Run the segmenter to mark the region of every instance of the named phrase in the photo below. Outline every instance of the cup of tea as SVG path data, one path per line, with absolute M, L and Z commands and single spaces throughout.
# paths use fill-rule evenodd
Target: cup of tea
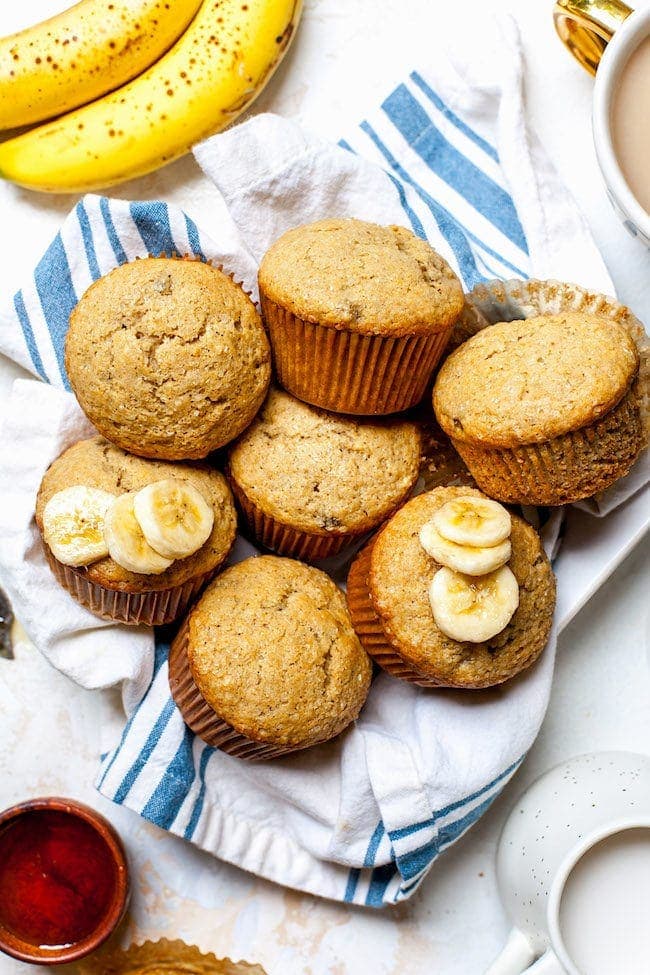
M 642 975 L 647 972 L 650 944 L 650 757 L 622 752 L 605 752 L 578 756 L 548 772 L 529 787 L 512 809 L 500 837 L 497 854 L 497 880 L 502 901 L 514 925 L 506 946 L 485 975 L 519 975 L 524 972 L 537 975 L 609 975 L 613 972 Z
M 598 161 L 612 205 L 630 233 L 650 248 L 650 125 L 650 8 L 634 10 L 621 0 L 557 0 L 554 9 L 555 26 L 562 41 L 582 66 L 596 76 L 593 99 L 593 137 Z

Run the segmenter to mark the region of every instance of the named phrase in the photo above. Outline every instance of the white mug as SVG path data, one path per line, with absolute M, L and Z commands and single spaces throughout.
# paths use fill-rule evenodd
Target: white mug
M 650 757 L 624 752 L 605 752 L 578 756 L 553 769 L 532 784 L 515 805 L 504 826 L 497 850 L 497 879 L 502 901 L 514 925 L 504 949 L 485 975 L 571 975 L 583 975 L 572 935 L 571 917 L 583 907 L 586 918 L 579 934 L 590 937 L 589 925 L 602 924 L 600 919 L 590 914 L 594 869 L 598 869 L 598 855 L 608 867 L 610 877 L 620 879 L 630 867 L 625 846 L 630 839 L 641 843 L 646 856 L 646 870 L 650 853 Z M 590 885 L 581 884 L 581 872 L 591 867 Z M 640 869 L 643 861 L 636 855 L 632 869 Z M 626 967 L 611 969 L 618 974 L 626 972 Z M 594 934 L 602 934 L 602 927 L 594 927 Z M 646 890 L 650 892 L 650 871 Z
M 598 161 L 610 201 L 629 232 L 650 248 L 650 216 L 637 200 L 626 182 L 614 151 L 611 127 L 612 102 L 621 73 L 631 54 L 641 41 L 650 36 L 650 8 L 635 11 L 621 0 L 557 0 L 554 10 L 555 25 L 558 33 L 569 50 L 584 67 L 597 77 L 594 89 L 592 120 L 594 142 Z

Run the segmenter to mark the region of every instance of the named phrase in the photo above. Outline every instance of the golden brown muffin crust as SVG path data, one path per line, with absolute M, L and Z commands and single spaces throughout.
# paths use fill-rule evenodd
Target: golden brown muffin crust
M 166 571 L 155 576 L 129 572 L 107 557 L 79 570 L 92 582 L 109 589 L 136 593 L 162 590 L 180 585 L 219 566 L 226 557 L 234 541 L 236 532 L 236 515 L 231 492 L 223 475 L 206 465 L 173 463 L 147 460 L 127 454 L 100 436 L 77 442 L 57 458 L 44 475 L 37 497 L 35 518 L 41 532 L 44 507 L 51 497 L 59 491 L 77 485 L 101 489 L 117 495 L 138 490 L 148 484 L 171 477 L 186 480 L 196 487 L 214 510 L 214 525 L 210 537 L 198 551 L 187 558 L 174 561 Z
M 635 344 L 624 327 L 603 317 L 578 313 L 566 313 L 492 325 L 483 329 L 463 344 L 443 363 L 435 383 L 433 401 L 437 419 L 444 431 L 458 441 L 504 448 L 543 442 L 589 425 L 612 409 L 628 391 L 638 371 L 639 357 Z
M 252 419 L 264 399 L 270 378 L 270 350 L 261 320 L 251 300 L 226 274 L 200 261 L 148 257 L 120 266 L 91 285 L 72 312 L 66 342 L 65 362 L 70 382 L 84 412 L 103 435 L 128 451 L 143 456 L 167 459 L 199 459 L 236 437 Z
M 283 523 L 307 532 L 321 534 L 364 532 L 380 522 L 405 499 L 418 478 L 421 443 L 417 425 L 401 421 L 362 421 L 328 413 L 310 406 L 279 390 L 273 389 L 256 419 L 229 452 L 229 473 L 239 488 L 264 513 Z
M 297 227 L 283 234 L 264 255 L 259 270 L 260 289 L 273 301 L 289 310 L 300 319 L 335 328 L 367 334 L 401 335 L 442 331 L 454 323 L 463 309 L 464 299 L 460 281 L 444 259 L 425 242 L 403 227 L 392 226 L 385 227 L 353 219 L 335 218 Z
M 228 569 L 208 587 L 190 615 L 188 659 L 194 680 L 207 703 L 233 728 L 255 741 L 300 746 L 333 738 L 358 716 L 370 688 L 371 664 L 352 628 L 343 594 L 325 573 L 296 561 L 269 556 L 250 558 Z
M 458 642 L 443 634 L 435 624 L 428 594 L 430 583 L 440 566 L 424 549 L 419 540 L 420 529 L 443 504 L 456 497 L 474 496 L 485 497 L 481 492 L 465 487 L 435 488 L 411 500 L 389 521 L 376 538 L 372 551 L 370 575 L 367 581 L 373 605 L 388 639 L 404 659 L 423 673 L 455 686 L 487 686 L 504 681 L 532 663 L 545 644 L 550 630 L 555 602 L 555 583 L 553 574 L 537 533 L 519 517 L 512 515 L 512 555 L 508 564 L 519 584 L 520 605 L 506 628 L 490 640 L 482 643 Z

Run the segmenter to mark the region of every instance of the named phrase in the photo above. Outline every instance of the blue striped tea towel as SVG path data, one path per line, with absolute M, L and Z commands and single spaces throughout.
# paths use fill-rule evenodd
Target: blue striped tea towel
M 552 677 L 555 637 L 535 667 L 500 689 L 470 693 L 424 691 L 380 674 L 356 726 L 335 741 L 278 761 L 251 766 L 207 746 L 187 730 L 170 696 L 167 681 L 168 633 L 120 627 L 93 618 L 55 584 L 45 563 L 32 518 L 35 495 L 45 467 L 61 450 L 91 429 L 68 390 L 62 349 L 70 310 L 91 281 L 120 263 L 148 253 L 191 253 L 220 263 L 255 294 L 255 265 L 270 242 L 289 226 L 326 216 L 346 215 L 412 227 L 450 260 L 468 288 L 489 277 L 560 276 L 605 291 L 612 285 L 575 207 L 525 128 L 516 40 L 506 33 L 500 42 L 500 57 L 484 65 L 481 86 L 439 58 L 435 70 L 412 73 L 336 147 L 307 134 L 297 124 L 269 115 L 259 116 L 198 146 L 195 157 L 213 183 L 220 218 L 207 227 L 162 202 L 131 203 L 88 195 L 77 204 L 30 279 L 0 315 L 0 348 L 42 380 L 17 380 L 8 407 L 3 440 L 13 444 L 0 469 L 0 488 L 7 503 L 0 512 L 0 559 L 3 581 L 29 634 L 54 664 L 87 688 L 122 683 L 128 720 L 119 742 L 103 759 L 97 785 L 104 795 L 225 860 L 277 882 L 327 897 L 377 907 L 410 897 L 440 855 L 482 815 L 517 768 L 534 739 L 545 711 Z M 240 540 L 232 558 L 244 558 L 253 549 Z

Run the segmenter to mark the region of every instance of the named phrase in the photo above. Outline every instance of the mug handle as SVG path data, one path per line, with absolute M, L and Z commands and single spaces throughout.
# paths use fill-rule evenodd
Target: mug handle
M 485 975 L 521 975 L 535 959 L 536 953 L 525 935 L 518 928 L 513 928 L 510 932 L 507 942 L 499 955 L 487 970 Z
M 553 15 L 556 31 L 567 48 L 580 64 L 594 76 L 607 44 L 612 38 L 615 32 L 633 11 L 623 0 L 557 0 L 554 7 Z

